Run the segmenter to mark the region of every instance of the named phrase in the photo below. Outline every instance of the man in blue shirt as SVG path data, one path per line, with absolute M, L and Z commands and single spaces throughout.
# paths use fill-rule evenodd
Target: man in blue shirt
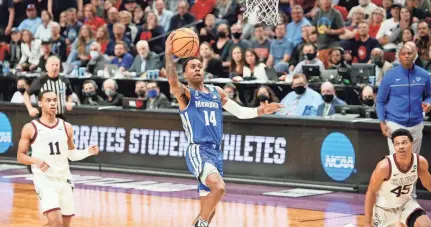
M 119 68 L 120 72 L 124 72 L 125 71 L 132 65 L 133 61 L 134 60 L 132 55 L 128 53 L 127 52 L 127 47 L 125 43 L 123 42 L 117 42 L 115 45 L 115 57 L 112 61 L 111 63 L 117 65 Z
M 387 72 L 382 81 L 379 88 L 376 101 L 376 108 L 378 117 L 380 121 L 381 130 L 384 136 L 388 138 L 388 143 L 391 155 L 395 150 L 390 138 L 392 132 L 400 128 L 404 128 L 410 131 L 414 138 L 413 147 L 413 152 L 419 154 L 421 147 L 423 123 L 423 112 L 428 113 L 431 108 L 431 88 L 430 77 L 427 71 L 413 64 L 414 52 L 410 47 L 405 45 L 399 52 L 400 64 Z
M 274 67 L 274 69 L 278 72 L 288 72 L 289 65 L 289 61 L 290 57 L 288 53 L 288 41 L 286 37 L 285 38 L 286 31 L 286 27 L 284 24 L 280 24 L 276 26 L 275 31 L 276 39 L 275 39 L 271 41 L 270 52 L 267 62 L 267 66 L 271 68 Z
M 26 11 L 27 17 L 28 18 L 23 21 L 22 21 L 18 27 L 19 31 L 21 31 L 25 29 L 28 30 L 34 35 L 36 32 L 37 27 L 41 24 L 42 24 L 42 21 L 40 17 L 37 17 L 37 13 L 36 8 L 34 4 L 29 4 L 27 7 Z
M 292 52 L 297 45 L 302 42 L 302 27 L 306 25 L 311 25 L 311 24 L 308 19 L 304 17 L 302 7 L 299 5 L 295 5 L 293 8 L 291 13 L 292 17 L 292 22 L 291 22 L 286 26 L 286 30 L 287 32 L 285 36 L 287 38 L 288 42 L 288 51 L 287 51 L 290 56 L 292 55 Z
M 295 90 L 291 92 L 280 102 L 285 106 L 280 111 L 276 113 L 277 115 L 292 116 L 297 116 L 295 117 L 304 116 L 316 116 L 318 107 L 323 103 L 322 97 L 319 93 L 308 87 L 308 83 L 305 75 L 301 73 L 293 75 L 292 85 L 292 89 Z

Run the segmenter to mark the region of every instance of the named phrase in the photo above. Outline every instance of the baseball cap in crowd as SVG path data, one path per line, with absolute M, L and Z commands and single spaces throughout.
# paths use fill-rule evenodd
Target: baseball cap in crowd
M 15 33 L 19 32 L 18 28 L 14 27 L 11 29 L 11 33 Z
M 27 9 L 28 11 L 35 10 L 36 10 L 36 8 L 34 4 L 29 4 L 28 6 L 27 4 Z
M 41 44 L 44 45 L 48 45 L 52 43 L 48 40 L 42 40 Z
M 393 8 L 397 8 L 401 9 L 402 7 L 402 5 L 397 3 L 393 3 L 395 4 L 392 4 L 391 9 Z
M 243 13 L 247 10 L 246 9 L 245 7 L 242 7 L 239 9 L 239 13 Z

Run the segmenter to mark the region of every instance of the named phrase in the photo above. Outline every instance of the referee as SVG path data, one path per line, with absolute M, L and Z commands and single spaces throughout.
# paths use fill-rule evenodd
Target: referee
M 429 73 L 420 67 L 413 64 L 415 51 L 406 45 L 401 48 L 399 53 L 400 65 L 386 72 L 379 87 L 376 102 L 376 109 L 380 124 L 381 130 L 383 135 L 388 138 L 388 143 L 390 154 L 395 153 L 394 146 L 390 138 L 392 132 L 398 129 L 403 128 L 409 130 L 414 139 L 413 146 L 413 153 L 420 154 L 423 131 L 423 112 L 428 113 L 431 108 L 431 85 Z
M 66 110 L 71 111 L 73 107 L 72 100 L 72 91 L 69 80 L 65 77 L 59 76 L 60 64 L 60 59 L 56 56 L 51 56 L 47 59 L 46 66 L 47 74 L 34 79 L 30 87 L 24 94 L 24 102 L 31 117 L 35 117 L 39 114 L 39 110 L 32 106 L 31 102 L 29 97 L 34 94 L 36 97 L 40 93 L 46 90 L 50 90 L 57 94 L 59 102 L 57 108 L 57 117 L 64 119 L 65 108 Z

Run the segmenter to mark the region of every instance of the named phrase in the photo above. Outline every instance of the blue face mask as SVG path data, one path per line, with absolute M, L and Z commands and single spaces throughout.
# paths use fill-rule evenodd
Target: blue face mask
M 148 90 L 147 95 L 148 96 L 146 97 L 153 98 L 157 97 L 158 93 L 156 89 L 150 89 L 152 90 Z

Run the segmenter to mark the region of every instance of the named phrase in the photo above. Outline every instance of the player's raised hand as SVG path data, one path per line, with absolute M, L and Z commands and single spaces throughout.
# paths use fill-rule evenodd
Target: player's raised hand
M 46 172 L 50 167 L 46 162 L 40 159 L 36 159 L 34 163 L 36 166 L 44 172 Z
M 165 54 L 169 54 L 168 55 L 172 54 L 172 37 L 173 37 L 175 32 L 171 32 L 169 36 L 167 38 L 165 44 Z
M 264 101 L 266 102 L 260 106 L 259 105 L 258 111 L 259 115 L 267 114 L 271 114 L 278 111 L 279 109 L 284 108 L 284 106 L 283 104 L 272 102 L 274 103 L 269 103 L 268 101 Z
M 92 155 L 97 155 L 99 153 L 99 149 L 97 145 L 90 145 L 88 148 L 88 152 Z

